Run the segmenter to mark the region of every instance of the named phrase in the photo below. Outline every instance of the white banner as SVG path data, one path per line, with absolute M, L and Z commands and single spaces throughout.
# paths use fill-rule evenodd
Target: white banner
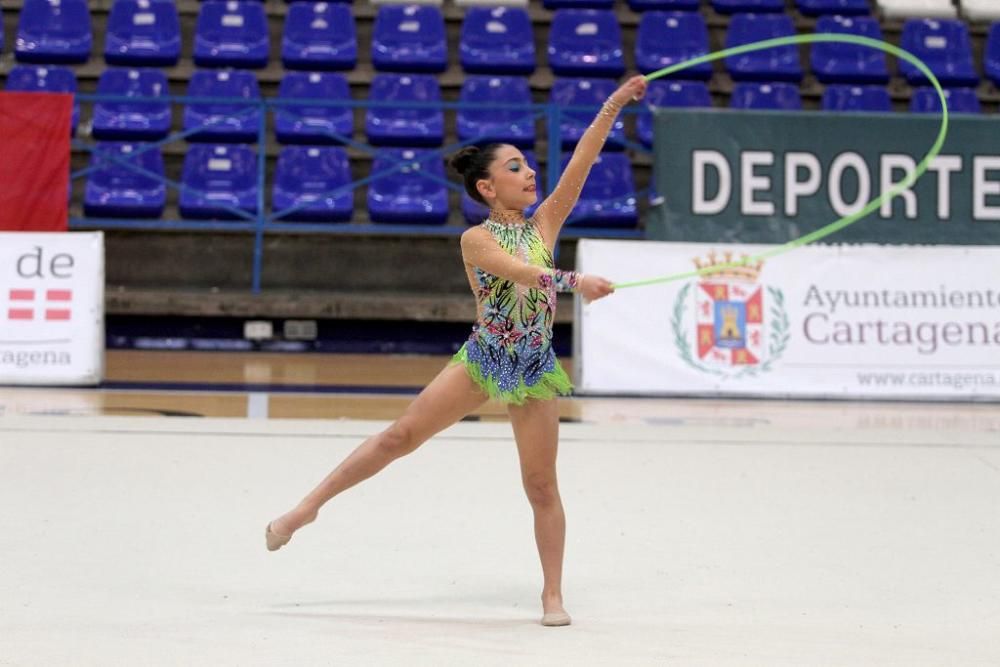
M 59 384 L 98 384 L 104 377 L 104 256 L 103 233 L 0 233 L 0 384 L 54 385 Z
M 606 299 L 578 308 L 574 333 L 577 393 L 789 397 L 972 399 L 1000 400 L 1000 248 L 975 246 L 806 246 L 756 265 L 668 283 L 623 289 Z M 617 283 L 640 280 L 754 256 L 775 246 L 581 240 L 577 252 L 577 270 L 604 276 Z

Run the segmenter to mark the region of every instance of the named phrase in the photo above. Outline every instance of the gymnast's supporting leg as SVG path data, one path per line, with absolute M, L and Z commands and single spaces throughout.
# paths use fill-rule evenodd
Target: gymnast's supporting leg
M 556 399 L 527 401 L 523 406 L 509 405 L 508 410 L 514 432 L 520 460 L 523 485 L 534 514 L 534 532 L 543 571 L 542 603 L 544 612 L 543 625 L 569 625 L 570 619 L 563 607 L 561 584 L 565 537 L 565 517 L 557 485 L 556 462 L 558 443 L 558 405 Z
M 407 408 L 399 419 L 382 432 L 367 439 L 360 445 L 293 509 L 268 525 L 268 549 L 275 550 L 284 544 L 297 529 L 315 520 L 319 510 L 327 501 L 348 488 L 374 475 L 396 459 L 412 452 L 432 436 L 450 426 L 484 403 L 488 398 L 472 380 L 461 365 L 450 365 L 441 371 Z

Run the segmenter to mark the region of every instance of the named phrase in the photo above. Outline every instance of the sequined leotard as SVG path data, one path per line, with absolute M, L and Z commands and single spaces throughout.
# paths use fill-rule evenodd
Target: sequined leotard
M 577 274 L 555 270 L 552 255 L 546 246 L 532 217 L 523 223 L 503 223 L 488 219 L 482 223 L 503 250 L 524 262 L 554 270 L 543 275 L 537 286 L 526 286 L 491 274 L 477 267 L 468 267 L 469 282 L 477 301 L 478 317 L 468 340 L 453 358 L 453 363 L 462 363 L 476 383 L 491 397 L 509 403 L 521 404 L 530 399 L 547 399 L 571 393 L 573 387 L 569 378 L 557 360 L 552 345 L 557 290 L 569 291 L 576 286 Z

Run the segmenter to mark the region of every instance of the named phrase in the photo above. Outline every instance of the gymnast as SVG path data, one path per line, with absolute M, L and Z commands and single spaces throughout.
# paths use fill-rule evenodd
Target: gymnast
M 477 304 L 477 320 L 468 339 L 451 361 L 388 428 L 364 441 L 291 510 L 268 523 L 265 531 L 267 550 L 275 551 L 287 543 L 298 529 L 315 520 L 321 507 L 337 494 L 370 477 L 493 398 L 506 404 L 519 454 L 522 482 L 534 516 L 534 533 L 543 571 L 542 626 L 566 626 L 572 622 L 562 603 L 562 572 L 565 538 L 565 517 L 557 484 L 558 411 L 556 397 L 572 392 L 571 382 L 557 360 L 551 343 L 557 292 L 577 292 L 588 302 L 613 294 L 613 285 L 605 278 L 554 269 L 553 252 L 562 226 L 579 198 L 585 180 L 623 106 L 644 96 L 647 81 L 638 75 L 625 81 L 606 101 L 582 137 L 556 187 L 528 219 L 523 212 L 537 201 L 535 175 L 518 148 L 502 143 L 466 147 L 452 156 L 449 164 L 462 176 L 467 194 L 490 209 L 487 219 L 462 234 L 461 247 L 466 273 Z

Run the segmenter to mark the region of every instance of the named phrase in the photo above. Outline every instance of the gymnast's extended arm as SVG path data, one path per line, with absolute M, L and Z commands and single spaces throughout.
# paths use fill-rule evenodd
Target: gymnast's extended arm
M 488 231 L 481 227 L 474 227 L 463 233 L 461 239 L 463 259 L 466 264 L 476 267 L 491 274 L 524 286 L 545 289 L 552 285 L 559 291 L 567 292 L 576 290 L 582 281 L 583 276 L 575 272 L 548 268 L 527 263 L 511 255 L 498 245 Z
M 607 100 L 578 143 L 571 158 L 556 187 L 537 209 L 534 217 L 549 247 L 553 247 L 563 224 L 577 202 L 586 179 L 605 142 L 622 107 L 630 101 L 641 99 L 646 89 L 646 80 L 641 76 L 636 76 L 623 83 Z M 549 165 L 550 170 L 557 165 Z

